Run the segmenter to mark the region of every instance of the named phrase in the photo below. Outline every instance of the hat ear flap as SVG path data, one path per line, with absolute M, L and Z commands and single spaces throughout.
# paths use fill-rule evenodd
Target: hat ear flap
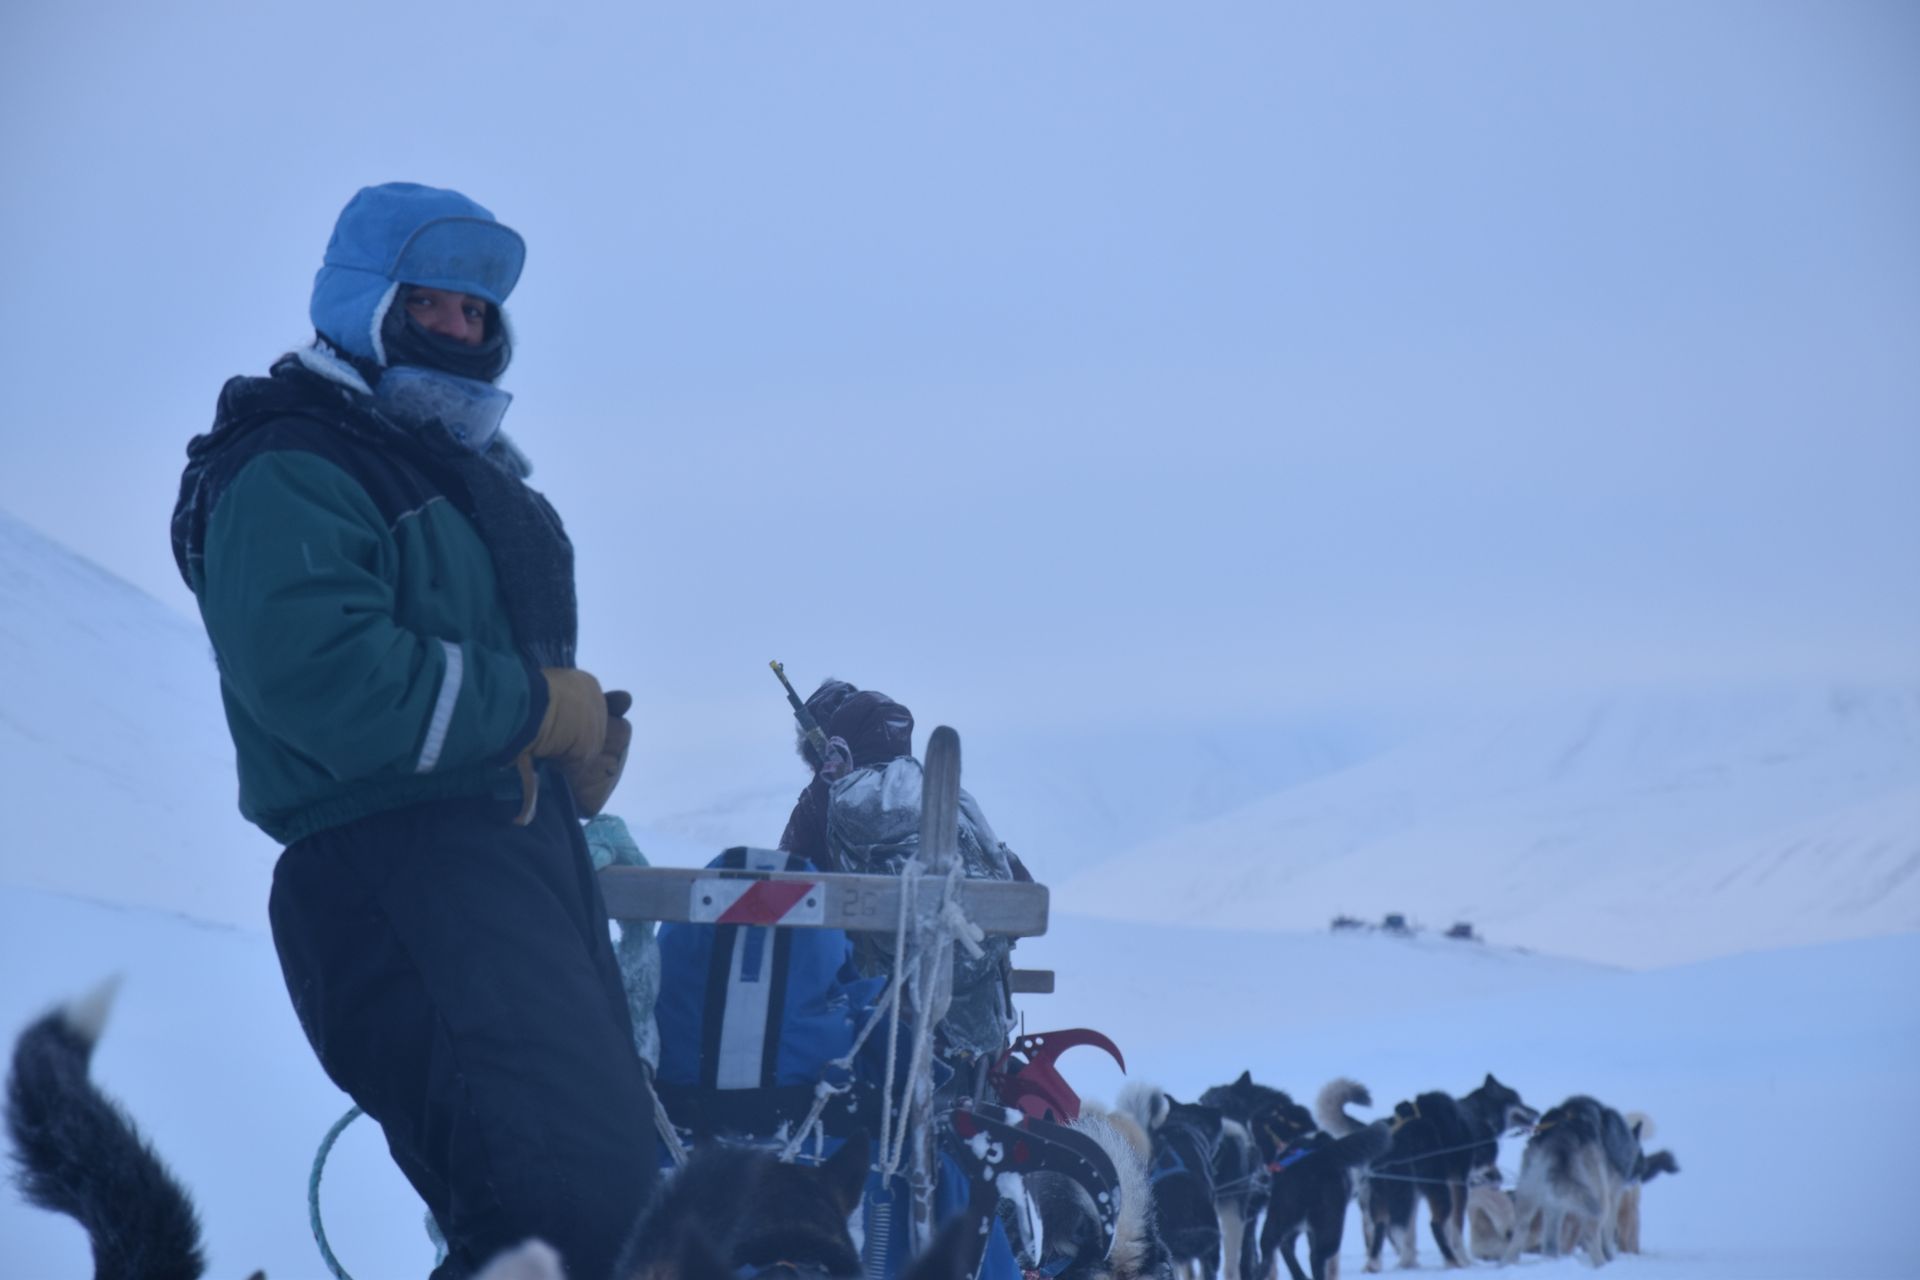
M 388 342 L 405 323 L 406 306 L 395 306 L 401 285 L 395 282 L 389 287 L 376 304 L 370 319 L 370 342 L 375 363 L 383 369 L 389 366 L 388 351 Z

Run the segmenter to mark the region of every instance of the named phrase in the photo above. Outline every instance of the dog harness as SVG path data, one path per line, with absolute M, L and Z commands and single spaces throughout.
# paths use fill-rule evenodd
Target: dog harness
M 1266 1167 L 1271 1172 L 1278 1173 L 1316 1153 L 1319 1148 L 1302 1144 L 1283 1149 Z

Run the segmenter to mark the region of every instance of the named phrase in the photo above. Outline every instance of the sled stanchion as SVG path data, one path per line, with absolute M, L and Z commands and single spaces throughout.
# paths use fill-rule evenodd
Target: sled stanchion
M 923 771 L 920 846 L 915 859 L 924 867 L 923 887 L 931 890 L 916 906 L 915 1052 L 912 1075 L 915 1146 L 909 1181 L 912 1196 L 911 1239 L 915 1257 L 924 1253 L 933 1243 L 937 1137 L 934 1131 L 930 1056 L 932 1030 L 945 1016 L 951 1000 L 953 973 L 953 938 L 944 925 L 961 869 L 958 852 L 959 816 L 960 742 L 956 731 L 945 725 L 937 727 L 929 737 Z

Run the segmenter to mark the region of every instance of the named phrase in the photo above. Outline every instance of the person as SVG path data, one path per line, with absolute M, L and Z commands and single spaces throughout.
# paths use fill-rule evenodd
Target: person
M 923 785 L 920 762 L 912 757 L 913 714 L 905 705 L 883 693 L 829 677 L 805 701 L 806 710 L 821 730 L 828 746 L 824 755 L 801 729 L 795 746 L 812 776 L 795 801 L 777 847 L 826 871 L 898 875 L 919 849 Z M 955 956 L 952 1002 L 937 1031 L 941 1047 L 951 1063 L 994 1061 L 1007 1046 L 1015 1026 L 1011 997 L 1011 938 L 988 936 L 977 954 L 970 948 Z M 968 878 L 1032 882 L 1032 877 L 1016 853 L 998 838 L 973 796 L 963 788 L 959 793 L 958 855 Z M 865 975 L 893 972 L 892 936 L 862 933 L 856 941 L 855 962 Z
M 875 768 L 911 755 L 914 720 L 910 709 L 879 691 L 858 689 L 847 681 L 828 678 L 804 701 L 807 710 L 831 744 L 840 743 L 835 759 L 825 759 L 803 731 L 796 732 L 796 750 L 812 775 L 796 800 L 777 847 L 783 851 L 801 855 L 821 869 L 836 867 L 828 852 L 827 833 L 832 783 L 851 769 Z
M 580 821 L 605 804 L 625 764 L 630 700 L 577 667 L 573 548 L 555 511 L 529 484 L 526 457 L 498 430 L 513 337 L 503 307 L 523 268 L 522 238 L 461 193 L 406 182 L 363 188 L 341 211 L 310 296 L 315 341 L 281 358 L 266 377 L 235 377 L 221 391 L 212 430 L 191 440 L 172 527 L 175 557 L 206 624 L 237 759 L 239 810 L 282 845 L 268 902 L 272 933 L 294 1010 L 326 1074 L 383 1127 L 393 1158 L 428 1206 L 448 1248 L 435 1280 L 469 1275 L 500 1250 L 537 1235 L 559 1251 L 574 1276 L 607 1275 L 658 1171 L 653 1110 Z

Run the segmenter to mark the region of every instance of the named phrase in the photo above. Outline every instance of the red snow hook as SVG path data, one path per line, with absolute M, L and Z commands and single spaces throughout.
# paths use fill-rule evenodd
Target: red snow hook
M 1023 1035 L 998 1057 L 990 1071 L 989 1080 L 1002 1104 L 1015 1107 L 1033 1119 L 1066 1123 L 1078 1118 L 1081 1100 L 1055 1068 L 1055 1059 L 1069 1048 L 1088 1044 L 1106 1051 L 1125 1073 L 1126 1064 L 1119 1048 L 1106 1036 L 1089 1028 Z

